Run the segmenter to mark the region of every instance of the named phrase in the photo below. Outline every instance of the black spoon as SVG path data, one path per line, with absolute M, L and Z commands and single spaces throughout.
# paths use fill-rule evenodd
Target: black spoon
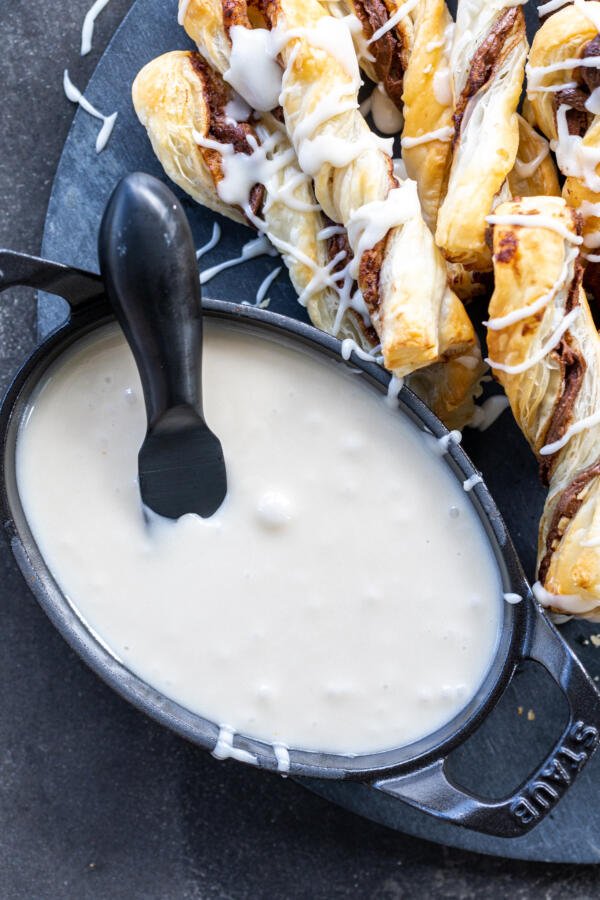
M 228 487 L 222 445 L 203 419 L 201 383 L 202 321 L 200 285 L 191 230 L 184 212 L 173 193 L 158 179 L 142 173 L 134 173 L 125 177 L 116 188 L 104 213 L 99 233 L 99 260 L 107 294 L 133 353 L 140 375 L 146 406 L 148 429 L 138 457 L 140 489 L 143 503 L 159 515 L 175 519 L 187 513 L 195 513 L 205 518 L 212 516 L 223 502 Z

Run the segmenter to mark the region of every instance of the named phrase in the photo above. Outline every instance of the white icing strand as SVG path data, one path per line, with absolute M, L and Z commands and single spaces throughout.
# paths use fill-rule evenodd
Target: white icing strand
M 198 261 L 219 243 L 221 236 L 221 227 L 216 221 L 213 225 L 212 235 L 209 241 L 200 247 L 196 252 L 196 258 Z
M 548 156 L 550 151 L 549 145 L 545 140 L 538 154 L 528 162 L 524 162 L 517 157 L 515 161 L 514 169 L 518 177 L 524 179 L 531 178 L 538 170 L 541 165 Z
M 514 310 L 503 316 L 493 318 L 483 323 L 490 331 L 498 331 L 513 325 L 531 316 L 536 314 L 546 307 L 559 291 L 564 288 L 569 277 L 572 264 L 580 252 L 575 248 L 566 256 L 560 276 L 549 292 L 539 298 L 535 301 L 528 305 Z
M 538 86 L 534 87 L 528 86 L 528 94 L 551 93 L 556 93 L 560 91 L 578 87 L 578 83 L 574 81 L 570 81 L 571 82 L 554 83 L 550 85 Z
M 424 144 L 435 141 L 447 142 L 451 141 L 454 135 L 454 128 L 451 126 L 443 126 L 443 127 L 416 137 L 403 137 L 401 140 L 401 145 L 403 149 L 409 149 Z
M 449 452 L 449 446 L 451 443 L 460 444 L 462 440 L 462 435 L 460 431 L 456 430 L 452 430 L 447 434 L 437 439 L 435 446 L 435 451 L 438 455 L 442 456 Z
M 269 289 L 282 270 L 282 267 L 277 267 L 265 277 L 257 291 L 254 305 L 260 308 L 267 308 L 271 300 L 266 295 Z
M 581 245 L 583 242 L 583 238 L 575 234 L 564 225 L 563 223 L 549 215 L 490 215 L 485 218 L 489 224 L 496 225 L 530 227 L 537 227 L 547 229 L 555 232 L 569 242 L 575 245 Z
M 278 771 L 285 777 L 290 772 L 290 756 L 288 747 L 283 744 L 280 743 L 272 745 L 277 762 Z
M 599 263 L 600 261 L 600 255 L 598 254 L 592 254 L 582 253 L 582 257 L 591 263 Z
M 556 114 L 558 139 L 550 142 L 551 149 L 555 151 L 559 168 L 564 175 L 580 178 L 591 191 L 596 193 L 600 192 L 600 178 L 597 173 L 597 168 L 600 163 L 600 148 L 585 145 L 582 138 L 577 135 L 570 135 L 566 112 L 571 108 L 562 104 Z M 600 57 L 597 60 L 600 65 Z
M 511 605 L 515 605 L 522 602 L 522 596 L 516 593 L 510 592 L 505 592 L 503 595 L 505 601 Z
M 347 338 L 342 341 L 341 346 L 341 352 L 342 358 L 346 361 L 348 361 L 353 353 L 360 359 L 369 362 L 376 362 L 381 363 L 384 359 L 376 353 L 376 350 L 372 350 L 368 352 L 362 349 L 353 338 Z
M 333 225 L 331 226 L 327 226 L 322 229 L 316 234 L 317 240 L 326 240 L 332 237 L 344 234 L 346 230 L 343 226 L 337 225 Z
M 92 45 L 94 27 L 95 21 L 98 16 L 108 4 L 111 0 L 96 0 L 88 11 L 84 19 L 81 36 L 81 48 L 80 52 L 81 56 L 85 56 L 91 51 Z
M 540 350 L 529 359 L 515 365 L 508 365 L 496 362 L 488 358 L 484 361 L 493 369 L 510 374 L 521 374 L 540 362 L 556 347 L 565 333 L 581 312 L 581 307 L 577 307 L 565 316 L 564 316 L 561 323 L 555 330 L 546 343 L 540 349 Z
M 449 68 L 446 66 L 435 70 L 433 81 L 433 90 L 435 99 L 440 106 L 447 107 L 451 106 L 453 102 L 452 75 Z
M 480 406 L 476 406 L 472 417 L 468 426 L 483 432 L 487 430 L 500 416 L 509 406 L 509 401 L 507 397 L 503 395 L 493 395 L 486 400 Z
M 584 614 L 594 609 L 597 605 L 597 601 L 593 599 L 586 602 L 580 595 L 556 595 L 549 592 L 538 581 L 532 587 L 532 591 L 536 600 L 545 608 L 554 607 L 569 615 L 576 614 Z
M 554 12 L 561 8 L 572 0 L 548 0 L 548 2 L 541 4 L 538 8 L 538 14 L 540 18 L 541 18 Z
M 567 70 L 576 69 L 581 67 L 590 68 L 600 68 L 600 58 L 596 57 L 589 57 L 583 58 L 575 57 L 571 57 L 543 66 L 527 66 L 528 92 L 535 91 L 542 86 L 541 82 L 545 75 Z
M 252 108 L 258 111 L 269 111 L 278 106 L 281 92 L 283 72 L 276 59 L 273 33 L 264 28 L 248 28 L 234 24 L 229 30 L 231 45 L 229 60 L 229 67 L 222 76 Z
M 273 247 L 266 236 L 262 235 L 261 236 L 246 243 L 242 248 L 241 255 L 235 258 L 227 260 L 203 271 L 200 275 L 200 284 L 204 285 L 218 274 L 226 269 L 236 266 L 244 262 L 262 255 L 276 256 L 277 252 Z
M 102 127 L 97 136 L 95 148 L 97 154 L 103 151 L 111 135 L 118 115 L 116 112 L 108 116 L 104 115 L 95 108 L 74 85 L 71 80 L 67 69 L 65 68 L 63 78 L 63 86 L 65 94 L 70 101 L 78 104 L 86 113 L 103 122 Z
M 253 112 L 251 108 L 243 98 L 236 91 L 232 91 L 232 96 L 225 106 L 225 113 L 227 118 L 233 123 L 247 122 Z
M 595 217 L 600 217 L 600 203 L 595 203 L 585 200 L 584 200 L 578 208 L 578 210 L 584 218 Z
M 469 492 L 478 484 L 483 483 L 483 479 L 481 475 L 476 473 L 464 481 L 463 482 L 463 488 L 465 492 Z
M 183 26 L 185 21 L 186 16 L 190 1 L 191 0 L 179 0 L 178 21 L 179 26 Z
M 385 200 L 372 202 L 362 206 L 351 215 L 347 228 L 349 242 L 354 254 L 354 258 L 350 266 L 350 274 L 356 279 L 362 255 L 368 250 L 372 249 L 393 228 L 404 224 L 412 218 L 420 214 L 420 206 L 418 198 L 416 182 L 407 179 L 401 187 L 391 190 Z
M 374 124 L 378 131 L 386 135 L 393 135 L 397 134 L 401 131 L 404 120 L 402 113 L 387 93 L 382 83 L 378 84 L 374 89 L 371 95 L 370 102 L 370 110 Z
M 257 760 L 256 756 L 242 749 L 233 746 L 233 741 L 235 733 L 232 727 L 225 725 L 220 725 L 218 737 L 212 752 L 213 757 L 220 760 L 224 760 L 230 758 L 242 762 L 256 764 Z
M 561 439 L 544 446 L 540 450 L 540 455 L 545 456 L 553 455 L 566 446 L 573 436 L 600 424 L 600 410 L 592 415 L 588 416 L 573 424 L 569 427 Z
M 402 5 L 389 19 L 385 24 L 375 31 L 367 43 L 369 46 L 378 40 L 385 34 L 400 23 L 405 18 L 410 14 L 421 0 L 407 0 Z
M 385 404 L 394 409 L 398 408 L 399 396 L 404 384 L 404 379 L 395 376 L 391 376 L 388 385 L 387 393 L 385 399 Z

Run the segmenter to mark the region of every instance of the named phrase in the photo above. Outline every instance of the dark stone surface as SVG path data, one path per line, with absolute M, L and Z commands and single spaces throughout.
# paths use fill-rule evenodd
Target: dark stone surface
M 447 849 L 376 826 L 326 803 L 296 784 L 236 765 L 219 763 L 160 728 L 120 700 L 81 664 L 45 619 L 22 582 L 5 547 L 0 554 L 0 900 L 56 900 L 232 898 L 434 897 L 584 898 L 597 896 L 598 872 L 594 867 L 555 866 L 505 861 Z M 78 60 L 79 27 L 90 0 L 57 0 L 52 5 L 0 0 L 2 123 L 0 131 L 0 245 L 38 251 L 52 177 L 74 110 L 62 97 L 61 72 L 67 64 L 76 83 L 84 85 L 106 41 L 129 4 L 124 0 L 113 0 L 98 22 L 94 55 Z M 35 330 L 33 298 L 25 292 L 15 292 L 0 299 L 0 381 L 4 385 L 16 365 L 33 346 Z M 579 817 L 584 829 L 591 817 L 583 801 Z M 596 650 L 584 648 L 590 662 Z

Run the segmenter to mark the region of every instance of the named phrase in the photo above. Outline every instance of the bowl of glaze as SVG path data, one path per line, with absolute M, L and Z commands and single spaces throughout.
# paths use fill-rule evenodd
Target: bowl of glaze
M 284 769 L 294 776 L 361 781 L 435 816 L 489 834 L 518 838 L 539 823 L 555 806 L 587 762 L 600 740 L 600 696 L 579 662 L 534 600 L 500 514 L 483 481 L 466 494 L 482 526 L 499 571 L 503 594 L 522 602 L 504 602 L 500 596 L 500 626 L 494 655 L 477 692 L 458 714 L 432 733 L 399 747 L 379 752 L 348 754 L 288 748 Z M 83 620 L 57 583 L 40 552 L 26 518 L 17 483 L 17 439 L 34 394 L 52 366 L 80 342 L 115 324 L 98 276 L 22 255 L 0 250 L 0 290 L 23 283 L 63 296 L 70 304 L 70 317 L 31 354 L 10 386 L 0 410 L 2 457 L 0 476 L 0 505 L 5 535 L 26 582 L 51 621 L 80 656 L 110 686 L 139 709 L 183 737 L 216 755 L 233 757 L 269 771 L 283 771 L 278 747 L 242 734 L 230 735 L 223 751 L 221 730 L 216 723 L 187 710 L 128 669 Z M 451 781 L 446 772 L 446 760 L 453 749 L 468 739 L 497 704 L 522 660 L 539 661 L 559 685 L 569 703 L 569 720 L 550 753 L 512 795 L 493 802 L 474 795 Z M 355 369 L 372 391 L 375 403 L 387 396 L 390 377 L 378 364 L 352 356 L 348 362 L 342 360 L 340 342 L 306 324 L 254 307 L 204 299 L 204 316 L 231 329 L 258 336 Z M 432 440 L 448 438 L 447 429 L 416 396 L 403 387 L 398 399 L 398 415 L 404 416 Z M 460 484 L 478 474 L 459 444 L 445 440 L 444 462 Z

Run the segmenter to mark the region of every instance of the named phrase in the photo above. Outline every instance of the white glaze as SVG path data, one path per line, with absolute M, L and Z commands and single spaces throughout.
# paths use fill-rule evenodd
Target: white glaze
M 404 149 L 410 149 L 417 146 L 435 141 L 447 142 L 451 141 L 454 135 L 454 128 L 451 126 L 444 126 L 440 128 L 415 137 L 402 137 L 401 144 Z
M 276 54 L 273 47 L 273 36 L 270 31 L 260 28 L 248 28 L 234 24 L 229 30 L 231 45 L 229 60 L 230 66 L 222 76 L 248 104 L 252 108 L 258 111 L 269 111 L 279 105 L 279 96 L 281 92 L 282 70 L 276 60 Z
M 240 256 L 226 260 L 214 266 L 204 270 L 200 274 L 200 283 L 204 285 L 222 271 L 263 255 L 276 256 L 277 252 L 265 235 L 251 240 L 243 245 Z
M 483 479 L 481 475 L 476 473 L 467 479 L 463 481 L 463 488 L 467 493 L 471 491 L 477 484 L 483 483 Z
M 196 258 L 198 261 L 219 243 L 221 236 L 221 226 L 215 221 L 213 225 L 212 235 L 210 239 L 196 251 Z
M 111 0 L 96 0 L 86 14 L 83 22 L 81 38 L 81 48 L 80 52 L 81 56 L 85 56 L 91 51 L 95 21 L 98 16 L 108 4 Z
M 516 593 L 512 592 L 507 592 L 503 595 L 506 602 L 512 605 L 515 605 L 522 602 L 522 596 Z
M 370 110 L 375 126 L 382 134 L 389 135 L 393 135 L 399 133 L 403 124 L 403 114 L 387 94 L 383 85 L 377 85 L 372 92 Z
M 540 362 L 558 345 L 562 337 L 570 327 L 574 320 L 578 317 L 581 312 L 581 307 L 577 307 L 566 315 L 561 317 L 560 322 L 545 344 L 541 347 L 539 351 L 521 363 L 513 365 L 505 364 L 494 361 L 486 357 L 486 363 L 492 368 L 510 374 L 521 374 Z
M 595 147 L 584 144 L 581 136 L 569 134 L 567 116 L 568 106 L 560 105 L 557 114 L 557 127 L 558 139 L 550 143 L 551 148 L 556 154 L 558 164 L 561 171 L 564 175 L 580 178 L 591 191 L 596 193 L 600 193 L 600 177 L 597 172 L 597 168 L 600 163 L 600 147 Z M 600 58 L 597 62 L 600 66 Z
M 116 112 L 108 116 L 103 114 L 92 105 L 76 87 L 71 80 L 67 69 L 65 69 L 63 76 L 63 86 L 66 97 L 72 102 L 79 104 L 83 110 L 93 117 L 103 122 L 102 126 L 97 136 L 95 148 L 98 154 L 104 150 L 112 133 L 118 115 Z
M 545 140 L 537 155 L 527 162 L 522 161 L 517 156 L 514 167 L 516 174 L 522 179 L 529 179 L 536 173 L 543 162 L 549 155 L 550 148 L 548 143 Z
M 372 44 L 378 40 L 389 31 L 394 28 L 414 10 L 420 0 L 406 0 L 389 19 L 385 24 L 375 31 L 367 43 Z
M 545 456 L 552 455 L 560 450 L 568 444 L 572 437 L 599 424 L 600 422 L 600 411 L 599 411 L 576 422 L 569 426 L 562 437 L 558 440 L 544 446 L 540 449 L 540 455 Z
M 472 418 L 469 423 L 469 427 L 474 428 L 482 432 L 487 430 L 500 416 L 509 406 L 509 399 L 504 395 L 494 395 L 489 397 L 480 405 L 475 407 Z
M 347 226 L 348 239 L 354 255 L 350 268 L 351 275 L 356 279 L 362 255 L 381 241 L 392 228 L 402 225 L 414 217 L 420 215 L 420 208 L 416 182 L 407 179 L 401 186 L 390 191 L 385 200 L 372 202 L 359 207 L 351 216 Z
M 42 553 L 78 613 L 127 666 L 186 707 L 222 725 L 215 755 L 246 758 L 233 736 L 238 732 L 287 746 L 357 753 L 405 744 L 447 722 L 474 695 L 494 655 L 500 623 L 502 591 L 498 571 L 481 526 L 461 486 L 407 418 L 388 410 L 368 385 L 346 373 L 341 365 L 209 322 L 205 327 L 204 390 L 207 419 L 224 443 L 230 489 L 225 504 L 209 521 L 188 515 L 176 523 L 154 518 L 150 527 L 144 525 L 136 479 L 136 456 L 145 428 L 143 400 L 133 361 L 116 329 L 106 329 L 99 339 L 85 341 L 59 370 L 56 366 L 25 418 L 17 446 L 17 478 L 26 515 Z
M 515 214 L 513 215 L 490 215 L 486 217 L 486 221 L 490 224 L 495 225 L 543 228 L 557 233 L 567 241 L 575 245 L 581 245 L 584 239 L 569 229 L 560 221 L 550 215 L 536 214 L 529 215 L 523 214 Z
M 270 302 L 270 298 L 267 297 L 267 293 L 272 284 L 282 271 L 282 267 L 276 267 L 273 271 L 266 276 L 261 283 L 257 291 L 254 305 L 260 308 L 267 308 Z

